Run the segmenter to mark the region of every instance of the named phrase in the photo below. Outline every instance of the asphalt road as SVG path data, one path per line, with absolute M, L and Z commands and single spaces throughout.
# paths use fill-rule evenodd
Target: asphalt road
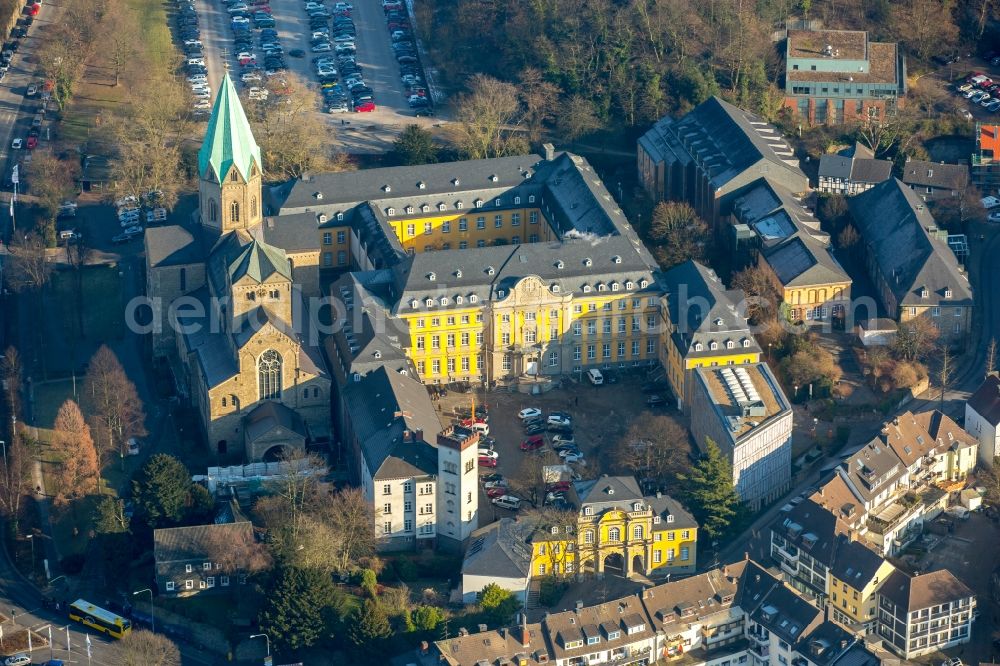
M 350 153 L 380 153 L 389 150 L 396 135 L 408 124 L 427 126 L 437 123 L 433 118 L 417 118 L 407 105 L 379 0 L 357 0 L 354 4 L 353 16 L 357 29 L 358 60 L 367 81 L 374 91 L 377 110 L 371 113 L 328 114 L 318 108 L 316 112 L 335 130 L 338 149 Z M 224 62 L 228 59 L 233 77 L 238 76 L 240 67 L 234 61 L 233 35 L 225 6 L 221 0 L 196 0 L 209 82 L 215 95 L 224 72 Z M 317 55 L 310 52 L 308 17 L 301 0 L 270 0 L 280 42 L 286 53 L 294 48 L 302 49 L 307 55 L 303 58 L 286 57 L 287 66 L 312 87 L 318 87 L 311 59 Z M 254 31 L 255 46 L 259 46 L 259 31 Z

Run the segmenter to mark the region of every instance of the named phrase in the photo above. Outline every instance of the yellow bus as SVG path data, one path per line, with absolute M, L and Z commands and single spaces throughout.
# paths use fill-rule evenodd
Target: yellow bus
M 131 632 L 131 624 L 129 620 L 79 598 L 69 606 L 69 618 L 91 628 L 118 639 L 123 638 Z

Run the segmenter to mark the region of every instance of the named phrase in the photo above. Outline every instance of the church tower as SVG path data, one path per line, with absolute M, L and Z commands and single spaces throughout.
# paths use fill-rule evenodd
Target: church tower
M 236 90 L 227 71 L 214 104 L 204 140 L 199 152 L 199 200 L 201 224 L 222 234 L 238 229 L 248 229 L 256 226 L 262 221 L 262 165 L 260 148 L 256 143 Z

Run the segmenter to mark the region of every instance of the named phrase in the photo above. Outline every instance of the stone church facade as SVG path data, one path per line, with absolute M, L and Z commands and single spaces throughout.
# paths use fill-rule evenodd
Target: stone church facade
M 153 354 L 171 358 L 182 393 L 199 414 L 209 449 L 227 463 L 270 460 L 330 439 L 330 378 L 318 342 L 308 329 L 309 314 L 289 256 L 284 249 L 266 243 L 260 238 L 262 158 L 228 74 L 217 98 L 199 157 L 199 228 L 153 227 L 146 231 L 147 292 L 161 325 L 152 334 Z

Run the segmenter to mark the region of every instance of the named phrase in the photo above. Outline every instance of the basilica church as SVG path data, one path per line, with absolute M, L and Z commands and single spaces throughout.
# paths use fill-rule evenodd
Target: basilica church
M 199 209 L 193 224 L 147 228 L 145 238 L 147 295 L 154 309 L 152 348 L 154 356 L 170 360 L 182 396 L 199 414 L 208 445 L 221 462 L 265 462 L 330 439 L 330 377 L 306 303 L 315 282 L 306 261 L 296 269 L 296 253 L 266 242 L 263 227 L 262 156 L 228 72 L 221 86 L 198 157 L 199 183 Z

